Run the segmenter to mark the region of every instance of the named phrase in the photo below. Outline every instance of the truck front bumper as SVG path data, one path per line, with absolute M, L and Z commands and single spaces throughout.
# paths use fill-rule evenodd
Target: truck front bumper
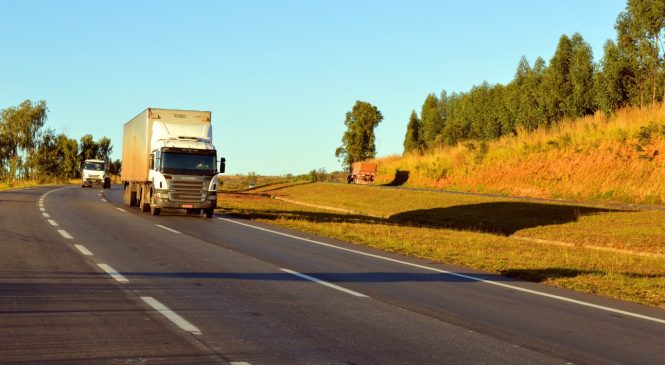
M 206 199 L 202 201 L 178 201 L 172 200 L 167 197 L 165 197 L 161 194 L 156 194 L 153 200 L 156 207 L 159 208 L 184 209 L 212 209 L 216 208 L 217 202 L 217 194 L 213 192 L 214 193 L 207 193 L 205 196 Z

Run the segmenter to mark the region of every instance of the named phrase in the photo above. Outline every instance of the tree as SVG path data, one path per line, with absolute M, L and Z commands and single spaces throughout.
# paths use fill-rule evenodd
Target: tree
M 635 94 L 636 86 L 634 83 L 634 77 L 625 57 L 617 46 L 612 40 L 608 40 L 604 46 L 604 55 L 602 59 L 599 63 L 598 70 L 595 75 L 595 79 L 594 86 L 595 90 L 594 94 L 598 107 L 607 114 L 609 114 L 620 108 L 630 104 L 631 94 Z
M 78 144 L 76 140 L 69 138 L 64 134 L 59 134 L 57 138 L 58 144 L 58 149 L 62 156 L 60 163 L 60 170 L 62 178 L 76 178 L 80 173 L 80 165 L 78 155 Z
M 0 134 L 1 138 L 0 146 L 3 154 L 0 158 L 1 162 L 8 165 L 8 174 L 10 181 L 16 177 L 16 174 L 20 167 L 24 165 L 22 157 L 24 155 L 31 156 L 34 152 L 37 145 L 37 137 L 47 118 L 47 110 L 46 102 L 42 100 L 34 103 L 29 100 L 26 100 L 16 107 L 10 107 L 0 111 Z M 30 171 L 26 171 L 26 175 L 30 176 Z
M 59 166 L 62 155 L 59 154 L 57 137 L 52 129 L 47 129 L 43 134 L 42 132 L 41 140 L 36 151 L 30 158 L 38 176 L 45 178 L 51 178 L 59 176 L 60 171 Z
M 95 142 L 91 134 L 87 134 L 80 138 L 80 143 L 79 164 L 81 164 L 87 159 L 97 159 L 99 150 L 99 145 Z
M 572 92 L 567 116 L 573 118 L 579 117 L 593 113 L 596 109 L 593 95 L 594 83 L 594 70 L 592 50 L 590 45 L 584 41 L 582 37 L 579 33 L 575 33 L 572 38 L 572 55 L 570 65 L 570 80 Z
M 120 159 L 116 159 L 115 161 L 109 163 L 109 172 L 110 174 L 119 175 L 120 173 L 121 165 L 121 161 Z
M 652 98 L 652 103 L 656 102 L 657 81 L 660 63 L 658 50 L 658 46 L 654 41 L 650 40 L 649 35 L 644 27 L 643 22 L 635 12 L 630 8 L 630 1 L 626 11 L 619 14 L 615 27 L 617 31 L 618 39 L 618 46 L 621 51 L 626 57 L 628 67 L 630 67 L 633 80 L 637 90 L 637 98 L 631 103 L 643 106 L 647 99 L 647 93 L 651 88 Z
M 381 112 L 374 106 L 368 102 L 356 101 L 351 111 L 347 112 L 344 123 L 347 128 L 342 138 L 342 145 L 336 149 L 335 156 L 341 159 L 343 166 L 348 169 L 352 163 L 369 159 L 375 157 L 375 139 L 374 130 L 383 119 Z
M 97 143 L 98 147 L 98 151 L 97 156 L 98 158 L 107 162 L 107 163 L 110 162 L 110 155 L 113 151 L 113 147 L 110 139 L 106 137 L 102 137 Z
M 547 123 L 551 124 L 562 119 L 563 117 L 571 114 L 572 106 L 572 85 L 570 81 L 570 63 L 573 52 L 573 46 L 571 40 L 565 35 L 561 35 L 556 51 L 550 62 L 549 67 L 546 68 L 544 81 L 546 93 L 543 95 L 545 98 L 544 102 L 547 107 Z
M 663 50 L 661 46 L 661 42 L 665 28 L 665 1 L 659 0 L 629 0 L 627 4 L 626 13 L 629 15 L 624 19 L 632 23 L 627 27 L 632 34 L 633 40 L 637 42 L 638 54 L 643 58 L 644 64 L 651 78 L 652 102 L 656 103 L 656 92 L 658 83 L 656 80 L 661 73 L 664 78 L 662 59 L 660 55 Z M 665 93 L 661 100 L 665 101 Z M 662 91 L 665 92 L 665 86 Z
M 441 112 L 440 101 L 435 94 L 429 94 L 426 98 L 422 106 L 421 113 L 421 127 L 422 125 L 421 141 L 428 147 L 432 147 L 433 143 L 438 135 L 442 132 L 445 126 L 443 116 Z
M 407 131 L 405 137 L 404 144 L 404 154 L 412 151 L 420 151 L 423 147 L 421 137 L 420 135 L 421 131 L 421 122 L 415 110 L 413 110 L 410 117 L 407 127 Z

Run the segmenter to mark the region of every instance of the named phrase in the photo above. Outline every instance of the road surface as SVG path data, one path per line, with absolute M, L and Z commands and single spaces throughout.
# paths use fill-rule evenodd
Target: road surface
M 475 364 L 665 364 L 665 311 L 657 309 L 478 272 L 462 267 L 433 263 L 226 216 L 216 216 L 212 219 L 175 213 L 155 217 L 123 205 L 120 187 L 104 190 L 66 186 L 33 188 L 0 193 L 0 364 Z

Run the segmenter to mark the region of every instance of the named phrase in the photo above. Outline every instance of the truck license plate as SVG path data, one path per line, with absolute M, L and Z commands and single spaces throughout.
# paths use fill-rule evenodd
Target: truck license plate
M 191 204 L 183 204 L 182 203 L 181 208 L 193 208 L 193 205 Z

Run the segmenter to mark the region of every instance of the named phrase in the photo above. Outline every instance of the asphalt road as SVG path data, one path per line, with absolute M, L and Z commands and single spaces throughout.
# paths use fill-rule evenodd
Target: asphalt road
M 506 278 L 455 266 L 432 263 L 225 216 L 208 219 L 176 213 L 154 217 L 122 205 L 122 192 L 116 185 L 110 190 L 70 187 L 43 187 L 0 193 L 0 363 L 5 364 L 540 364 L 665 364 L 665 311 L 657 309 Z

